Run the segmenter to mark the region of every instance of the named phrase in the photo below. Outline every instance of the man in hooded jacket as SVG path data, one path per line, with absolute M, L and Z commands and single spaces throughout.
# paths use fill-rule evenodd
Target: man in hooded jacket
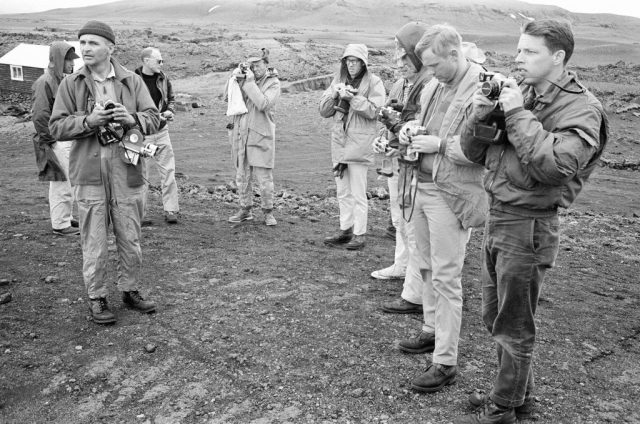
M 385 90 L 382 80 L 368 70 L 368 50 L 365 44 L 348 44 L 342 56 L 339 70 L 334 77 L 330 86 L 323 94 L 320 101 L 319 109 L 322 117 L 333 119 L 332 139 L 331 148 L 340 214 L 340 232 L 334 236 L 325 238 L 324 243 L 330 246 L 344 246 L 351 251 L 364 248 L 364 236 L 367 228 L 368 202 L 366 192 L 368 167 L 374 163 L 373 142 L 377 135 L 376 112 L 385 102 Z
M 50 215 L 53 233 L 59 235 L 79 235 L 78 222 L 72 217 L 73 202 L 74 196 L 69 180 L 69 155 L 73 141 L 57 141 L 50 133 L 48 125 L 59 84 L 66 75 L 73 73 L 74 59 L 78 58 L 73 46 L 61 41 L 57 41 L 52 43 L 49 49 L 49 64 L 43 75 L 36 80 L 32 87 L 32 119 L 36 132 L 34 136 L 34 145 L 39 172 L 39 181 L 50 181 L 49 192 L 49 203 Z
M 397 143 L 398 132 L 404 123 L 415 119 L 420 110 L 420 96 L 424 86 L 432 76 L 422 64 L 421 60 L 414 52 L 415 46 L 429 26 L 418 22 L 411 22 L 404 25 L 396 34 L 396 57 L 406 75 L 397 80 L 390 90 L 387 104 L 402 104 L 400 120 L 386 131 L 386 136 L 376 140 L 373 151 L 380 152 L 386 151 L 386 155 L 394 158 L 394 177 L 389 178 L 389 187 L 393 222 L 397 232 L 394 262 L 391 266 L 371 272 L 371 277 L 378 279 L 404 278 L 403 290 L 400 298 L 394 301 L 385 303 L 382 308 L 386 313 L 422 313 L 422 280 L 415 256 L 415 240 L 412 225 L 409 219 L 409 210 L 404 207 L 411 205 L 404 198 L 412 193 L 410 185 L 413 175 L 413 166 L 401 157 L 400 149 L 386 146 L 394 139 Z

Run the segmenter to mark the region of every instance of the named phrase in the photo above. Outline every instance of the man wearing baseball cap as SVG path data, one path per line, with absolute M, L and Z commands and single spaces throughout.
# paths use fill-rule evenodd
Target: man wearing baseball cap
M 155 304 L 143 298 L 138 291 L 142 266 L 140 221 L 143 213 L 144 177 L 144 161 L 140 160 L 134 165 L 127 161 L 123 143 L 103 135 L 106 127 L 121 125 L 124 131 L 137 127 L 143 134 L 156 133 L 160 120 L 159 113 L 141 77 L 121 66 L 113 57 L 116 38 L 112 28 L 103 22 L 93 20 L 86 23 L 78 32 L 81 53 L 85 66 L 62 81 L 54 104 L 49 126 L 52 135 L 57 139 L 76 139 L 70 154 L 69 175 L 78 203 L 80 231 L 83 254 L 83 275 L 88 297 L 89 308 L 93 321 L 100 324 L 115 323 L 115 317 L 108 307 L 106 271 L 108 261 L 107 230 L 112 223 L 118 252 L 118 289 L 123 292 L 122 297 L 124 304 L 143 313 L 155 312 Z M 114 103 L 116 107 L 104 108 L 107 102 Z
M 247 56 L 245 69 L 244 63 L 233 71 L 231 78 L 235 78 L 239 85 L 248 113 L 234 115 L 231 131 L 232 157 L 235 163 L 236 179 L 240 201 L 240 210 L 227 220 L 233 224 L 253 219 L 252 209 L 253 201 L 252 179 L 255 175 L 260 187 L 261 205 L 264 215 L 264 221 L 267 226 L 273 226 L 278 223 L 273 215 L 273 194 L 274 190 L 273 171 L 275 156 L 275 123 L 274 116 L 276 104 L 280 96 L 280 83 L 276 72 L 267 66 L 269 62 L 269 51 L 264 48 Z

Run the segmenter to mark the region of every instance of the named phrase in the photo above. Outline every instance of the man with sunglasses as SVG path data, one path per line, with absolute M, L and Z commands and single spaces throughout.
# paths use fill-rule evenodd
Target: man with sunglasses
M 158 168 L 161 178 L 161 187 L 165 221 L 170 224 L 175 224 L 179 221 L 177 216 L 179 211 L 178 190 L 175 175 L 175 158 L 168 130 L 168 122 L 174 120 L 174 108 L 175 102 L 171 83 L 166 75 L 162 70 L 163 60 L 160 50 L 151 46 L 142 50 L 141 57 L 142 65 L 134 71 L 142 77 L 156 106 L 160 112 L 160 124 L 158 133 L 146 137 L 145 141 L 155 144 L 159 147 L 158 153 L 152 158 Z M 151 224 L 151 220 L 145 219 L 141 222 L 143 226 Z M 144 213 L 146 213 L 148 190 L 145 194 L 145 208 Z
M 275 122 L 274 118 L 275 108 L 280 95 L 280 83 L 275 70 L 268 67 L 269 59 L 269 52 L 266 48 L 262 49 L 249 55 L 245 61 L 233 71 L 232 76 L 238 83 L 247 109 L 246 113 L 233 116 L 233 122 L 230 126 L 233 159 L 235 163 L 236 175 L 240 206 L 239 211 L 227 220 L 233 224 L 252 220 L 253 195 L 252 180 L 255 175 L 259 185 L 264 221 L 267 226 L 276 226 L 277 222 L 273 214 L 273 197 L 274 193 L 273 172 L 275 156 Z

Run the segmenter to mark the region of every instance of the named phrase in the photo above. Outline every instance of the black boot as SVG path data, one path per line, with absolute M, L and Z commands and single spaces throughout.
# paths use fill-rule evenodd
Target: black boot
M 352 240 L 353 236 L 353 227 L 346 230 L 342 230 L 337 234 L 333 236 L 327 237 L 324 240 L 324 244 L 330 246 L 339 246 L 348 243 Z

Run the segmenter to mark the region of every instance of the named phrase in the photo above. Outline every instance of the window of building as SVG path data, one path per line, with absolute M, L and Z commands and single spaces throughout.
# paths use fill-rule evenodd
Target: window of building
M 10 65 L 11 74 L 11 78 L 12 80 L 23 81 L 23 73 L 22 66 L 12 65 Z

